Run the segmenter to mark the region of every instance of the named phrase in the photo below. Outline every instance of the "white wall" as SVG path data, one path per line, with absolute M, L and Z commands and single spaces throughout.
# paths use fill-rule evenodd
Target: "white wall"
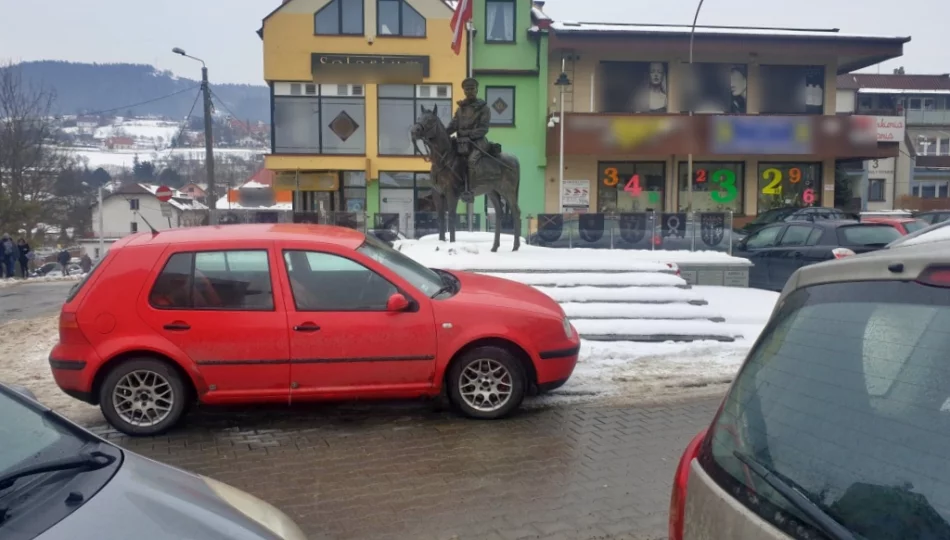
M 114 195 L 104 200 L 103 226 L 106 238 L 113 238 L 125 236 L 132 233 L 131 228 L 131 222 L 138 223 L 138 233 L 150 230 L 145 220 L 157 230 L 164 230 L 180 226 L 181 212 L 176 208 L 172 207 L 172 218 L 162 217 L 161 204 L 155 196 L 144 194 L 134 195 Z M 99 209 L 97 205 L 93 210 L 92 222 L 94 234 L 99 235 Z M 136 198 L 139 202 L 139 211 L 130 210 L 130 201 Z
M 856 111 L 855 92 L 854 90 L 837 90 L 836 95 L 836 113 L 853 113 Z

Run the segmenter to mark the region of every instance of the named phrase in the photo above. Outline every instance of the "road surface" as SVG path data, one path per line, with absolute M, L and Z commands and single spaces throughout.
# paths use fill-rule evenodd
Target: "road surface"
M 59 311 L 70 289 L 77 282 L 73 281 L 66 281 L 62 282 L 48 282 L 26 283 L 0 288 L 0 325 L 16 320 L 30 319 L 54 314 Z
M 379 540 L 591 540 L 657 540 L 666 538 L 671 481 L 678 461 L 689 440 L 711 421 L 721 398 L 705 398 L 658 405 L 607 407 L 594 404 L 527 410 L 506 421 L 473 421 L 413 404 L 364 403 L 286 407 L 200 408 L 187 418 L 184 426 L 162 437 L 128 438 L 103 425 L 93 426 L 94 431 L 135 452 L 231 484 L 275 504 L 298 522 L 312 540 L 354 540 L 368 538 Z

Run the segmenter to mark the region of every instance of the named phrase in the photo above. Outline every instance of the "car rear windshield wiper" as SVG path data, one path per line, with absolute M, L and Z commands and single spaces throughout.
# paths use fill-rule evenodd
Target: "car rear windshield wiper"
M 0 477 L 0 491 L 12 486 L 15 481 L 21 478 L 49 472 L 77 469 L 95 470 L 105 467 L 115 461 L 116 457 L 100 452 L 93 452 L 89 453 L 82 453 L 72 457 L 56 460 L 52 460 L 19 468 Z
M 817 505 L 788 483 L 753 457 L 738 451 L 734 451 L 733 455 L 767 483 L 777 492 L 797 509 L 807 516 L 820 531 L 834 540 L 857 540 L 854 534 L 845 527 L 836 521 Z

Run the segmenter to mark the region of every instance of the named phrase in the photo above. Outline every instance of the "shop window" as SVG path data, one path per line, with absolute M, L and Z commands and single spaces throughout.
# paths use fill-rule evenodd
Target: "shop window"
M 379 178 L 380 214 L 387 216 L 397 216 L 399 229 L 409 236 L 420 236 L 431 233 L 434 228 L 435 208 L 434 193 L 429 173 L 397 172 L 381 172 Z
M 363 10 L 363 0 L 331 0 L 328 4 L 314 14 L 314 34 L 319 35 L 364 35 Z
M 668 105 L 668 83 L 667 64 L 663 62 L 644 62 L 604 61 L 599 64 L 602 112 L 615 113 L 633 112 L 638 113 L 666 113 Z
M 760 213 L 773 208 L 792 207 L 819 206 L 820 202 L 822 180 L 820 163 L 760 163 L 757 170 L 758 182 L 758 204 L 757 211 Z
M 869 182 L 868 202 L 886 202 L 885 192 L 886 180 L 882 179 L 871 179 Z
M 360 213 L 365 212 L 367 191 L 366 186 L 366 175 L 364 171 L 343 171 L 343 204 L 346 212 L 355 212 Z
M 599 166 L 599 176 L 597 184 L 598 202 L 598 212 L 605 213 L 655 211 L 662 211 L 663 207 L 665 180 L 665 164 L 653 162 L 601 162 Z
M 491 125 L 496 126 L 515 126 L 515 87 L 494 87 L 488 86 L 485 90 L 486 101 L 491 110 Z
M 365 132 L 365 102 L 362 85 L 318 85 L 314 90 L 319 96 L 293 96 L 289 91 L 285 94 L 274 94 L 274 152 L 289 154 L 336 154 L 359 155 L 365 154 L 366 137 Z
M 736 214 L 741 214 L 743 210 L 744 177 L 745 171 L 743 162 L 693 162 L 692 210 L 696 212 L 723 212 L 730 211 Z M 688 162 L 682 161 L 678 163 L 679 189 L 679 207 L 681 211 L 685 211 L 689 205 L 689 171 Z
M 420 14 L 405 0 L 377 0 L 377 35 L 382 36 L 425 37 L 426 33 L 426 19 Z
M 487 43 L 509 43 L 515 41 L 515 21 L 516 5 L 514 0 L 486 0 L 485 6 L 486 10 L 485 38 Z
M 422 108 L 429 110 L 436 108 L 439 117 L 446 126 L 452 119 L 452 100 L 451 85 L 440 85 L 378 85 L 378 142 L 380 155 L 414 155 L 423 152 L 421 143 L 414 149 L 409 130 L 422 114 Z
M 761 99 L 761 114 L 823 114 L 824 106 L 825 70 L 824 66 L 760 65 L 759 92 Z
M 683 71 L 685 80 L 678 87 L 687 110 L 695 113 L 738 114 L 746 114 L 747 88 L 748 84 L 747 65 L 741 64 L 706 63 L 685 64 Z

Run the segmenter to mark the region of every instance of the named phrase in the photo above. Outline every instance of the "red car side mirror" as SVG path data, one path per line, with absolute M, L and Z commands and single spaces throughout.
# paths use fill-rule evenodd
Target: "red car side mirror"
M 399 312 L 407 310 L 409 308 L 410 304 L 406 297 L 400 293 L 396 293 L 389 297 L 387 304 L 387 311 L 392 312 Z

